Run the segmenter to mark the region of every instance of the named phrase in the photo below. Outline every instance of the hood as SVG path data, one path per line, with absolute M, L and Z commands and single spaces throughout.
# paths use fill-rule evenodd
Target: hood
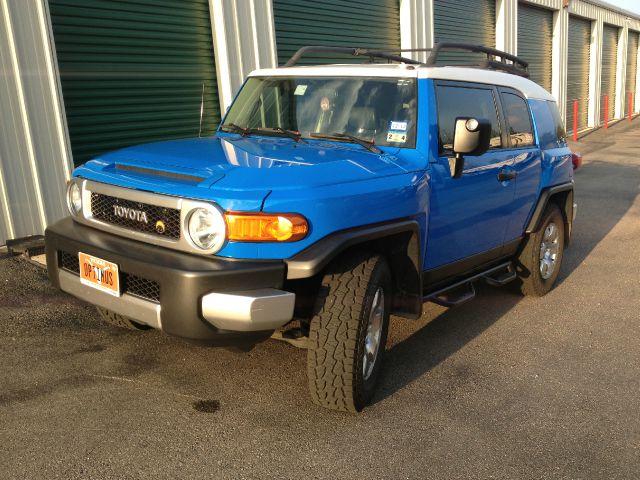
M 107 183 L 112 183 L 139 189 L 174 194 L 178 188 L 181 194 L 216 200 L 221 196 L 225 198 L 239 197 L 264 198 L 274 189 L 311 188 L 324 185 L 346 183 L 385 176 L 406 173 L 412 167 L 398 155 L 400 149 L 386 149 L 380 154 L 373 153 L 356 144 L 311 140 L 296 143 L 293 139 L 279 137 L 223 135 L 213 137 L 167 141 L 134 146 L 103 155 L 75 170 L 75 175 Z

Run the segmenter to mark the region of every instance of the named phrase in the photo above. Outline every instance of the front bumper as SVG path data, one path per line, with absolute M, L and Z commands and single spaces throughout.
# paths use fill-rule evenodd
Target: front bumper
M 45 235 L 47 261 L 49 276 L 54 286 L 92 304 L 100 306 L 176 336 L 217 345 L 251 344 L 268 338 L 275 329 L 292 319 L 295 300 L 295 294 L 281 290 L 286 274 L 286 265 L 280 261 L 237 261 L 218 258 L 211 258 L 174 251 L 100 231 L 80 224 L 68 217 L 47 228 Z M 123 287 L 121 295 L 116 297 L 79 283 L 78 251 L 118 264 Z

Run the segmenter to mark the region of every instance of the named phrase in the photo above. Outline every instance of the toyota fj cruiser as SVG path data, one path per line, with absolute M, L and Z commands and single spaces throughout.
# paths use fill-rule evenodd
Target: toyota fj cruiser
M 214 345 L 247 347 L 270 337 L 277 330 L 307 346 L 308 383 L 313 402 L 332 409 L 360 411 L 372 397 L 382 364 L 390 315 L 417 319 L 426 300 L 450 307 L 474 297 L 474 281 L 485 280 L 493 285 L 516 284 L 525 295 L 545 295 L 556 282 L 574 218 L 572 157 L 555 99 L 527 77 L 526 61 L 490 48 L 458 44 L 439 44 L 424 64 L 391 52 L 346 48 L 305 47 L 283 67 L 251 73 L 213 136 L 147 144 L 105 154 L 75 169 L 67 191 L 70 215 L 46 230 L 46 247 L 50 278 L 55 286 L 94 305 L 106 320 L 127 328 L 158 328 L 169 334 Z M 294 66 L 302 56 L 315 52 L 354 55 L 388 62 L 351 65 Z M 481 52 L 487 60 L 472 67 L 438 65 L 438 54 L 447 50 Z

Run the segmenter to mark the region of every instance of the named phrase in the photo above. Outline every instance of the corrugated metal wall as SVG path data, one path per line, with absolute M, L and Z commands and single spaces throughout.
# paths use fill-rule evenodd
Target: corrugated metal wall
M 496 47 L 496 0 L 475 0 L 472 5 L 466 0 L 433 0 L 434 28 L 434 39 L 436 43 L 445 41 L 456 42 L 463 42 L 482 45 L 490 47 Z M 442 63 L 454 64 L 475 63 L 484 59 L 485 55 L 452 52 L 444 54 L 439 57 Z
M 101 153 L 130 145 L 160 140 L 198 136 L 203 85 L 205 102 L 203 133 L 211 134 L 220 120 L 220 113 L 209 8 L 208 0 L 175 1 L 171 0 L 49 0 L 51 15 L 74 161 L 77 165 Z
M 570 15 L 568 33 L 567 76 L 567 116 L 566 123 L 567 131 L 573 131 L 574 119 L 574 101 L 578 100 L 578 118 L 577 123 L 578 131 L 587 128 L 588 122 L 589 73 L 590 59 L 591 21 Z
M 400 21 L 399 0 L 320 0 L 312 2 L 302 2 L 298 0 L 273 0 L 273 7 L 278 57 L 278 63 L 282 65 L 301 47 L 309 45 L 366 47 L 400 49 Z M 344 56 L 336 57 L 315 55 L 301 60 L 299 64 L 344 63 L 356 63 L 362 60 Z
M 605 112 L 610 120 L 615 117 L 616 88 L 617 66 L 618 34 L 618 27 L 608 25 L 604 25 L 603 29 L 601 82 L 600 99 L 600 122 L 604 124 Z M 607 113 L 606 106 L 606 97 L 608 97 L 608 104 L 609 108 Z
M 529 63 L 530 79 L 539 84 L 549 92 L 552 87 L 552 51 L 553 29 L 553 11 L 545 9 L 521 4 L 518 7 L 518 56 Z
M 0 0 L 0 246 L 8 239 L 42 233 L 47 224 L 65 215 L 66 211 L 64 195 L 65 182 L 69 175 L 70 161 L 62 107 L 59 101 L 55 59 L 51 47 L 47 8 L 43 0 Z

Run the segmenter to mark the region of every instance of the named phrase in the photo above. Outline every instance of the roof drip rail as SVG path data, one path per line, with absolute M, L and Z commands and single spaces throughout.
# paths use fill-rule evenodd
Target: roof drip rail
M 486 69 L 500 70 L 527 78 L 529 78 L 528 65 L 529 63 L 516 56 L 500 50 L 484 46 L 464 43 L 448 42 L 442 42 L 435 45 L 433 49 L 424 49 L 402 50 L 399 52 L 408 51 L 429 51 L 431 52 L 425 64 L 427 66 L 443 66 L 437 64 L 439 54 L 444 50 L 449 51 L 454 50 L 475 53 L 482 53 L 486 54 L 486 60 L 478 64 L 468 65 Z
M 389 61 L 393 61 L 408 64 L 421 65 L 422 62 L 391 53 L 387 51 L 353 47 L 337 47 L 315 46 L 307 46 L 299 49 L 287 62 L 283 67 L 290 67 L 296 65 L 302 57 L 310 53 L 322 53 L 343 54 L 348 56 L 361 57 L 367 57 L 372 61 L 377 58 Z

